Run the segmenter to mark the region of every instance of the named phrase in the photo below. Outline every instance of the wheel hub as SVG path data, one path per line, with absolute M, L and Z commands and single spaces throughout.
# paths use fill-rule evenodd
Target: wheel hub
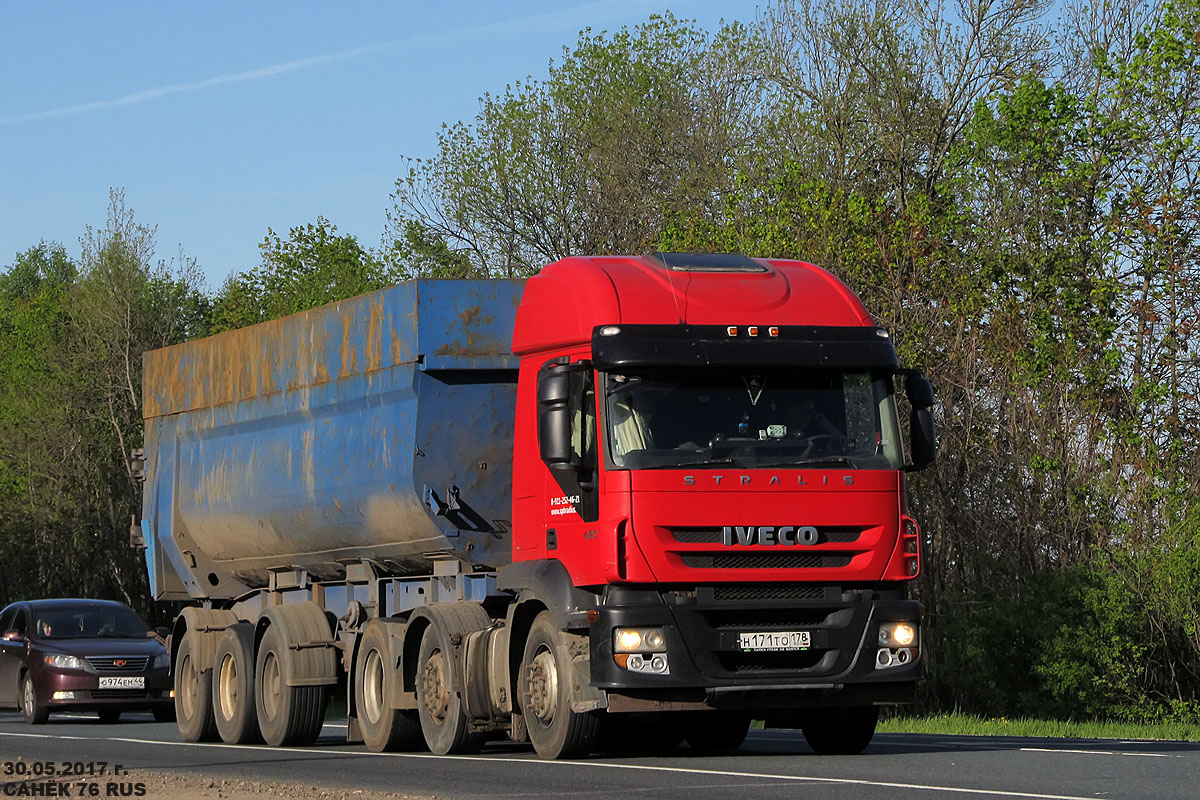
M 439 725 L 444 723 L 447 717 L 450 700 L 450 696 L 445 682 L 443 668 L 443 653 L 439 650 L 431 654 L 424 666 L 422 673 L 422 694 L 424 707 L 429 714 Z
M 554 655 L 547 649 L 541 649 L 527 668 L 528 703 L 531 711 L 542 723 L 549 724 L 553 720 L 557 710 L 558 688 L 558 678 Z

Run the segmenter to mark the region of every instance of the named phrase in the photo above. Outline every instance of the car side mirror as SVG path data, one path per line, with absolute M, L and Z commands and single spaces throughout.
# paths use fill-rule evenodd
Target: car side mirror
M 3 641 L 14 642 L 25 642 L 25 636 L 15 629 L 11 629 L 4 632 L 1 637 Z
M 158 626 L 146 632 L 146 638 L 155 638 L 165 640 L 170 633 L 170 629 L 164 626 Z

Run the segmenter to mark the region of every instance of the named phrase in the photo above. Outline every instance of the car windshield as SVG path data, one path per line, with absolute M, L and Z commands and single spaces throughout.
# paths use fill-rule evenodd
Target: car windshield
M 101 605 L 83 605 L 35 610 L 34 632 L 36 637 L 42 639 L 132 638 L 146 638 L 148 629 L 138 616 L 129 609 L 121 606 Z
M 891 374 L 858 371 L 779 369 L 657 369 L 607 374 L 605 381 L 607 426 L 610 458 L 615 467 L 636 469 L 730 465 L 746 468 L 835 466 L 848 469 L 896 469 L 902 464 Z

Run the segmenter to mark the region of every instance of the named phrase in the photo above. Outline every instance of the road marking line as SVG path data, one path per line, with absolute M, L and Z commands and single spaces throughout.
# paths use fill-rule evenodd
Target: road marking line
M 309 747 L 305 748 L 249 746 L 218 743 L 191 743 L 116 737 L 90 737 L 46 734 L 14 733 L 0 731 L 0 736 L 23 738 L 86 741 L 105 741 L 143 745 L 162 745 L 180 747 L 233 749 L 254 751 L 269 755 L 275 753 L 324 754 L 340 756 L 451 760 L 476 762 L 483 761 L 529 765 L 593 767 L 593 768 L 756 779 L 790 782 L 804 782 L 919 790 L 944 793 L 1020 798 L 1032 800 L 1095 800 L 1095 797 L 1022 792 L 856 779 L 772 774 L 725 770 L 709 770 L 649 765 L 622 764 L 594 761 L 549 760 L 495 756 L 462 756 L 413 753 L 377 753 L 369 751 L 332 750 Z
M 1043 748 L 1025 747 L 1020 750 L 1026 752 L 1040 752 L 1096 755 L 1135 756 L 1135 757 L 1184 758 L 1182 754 L 1145 753 L 1114 751 L 1089 750 L 1077 749 Z

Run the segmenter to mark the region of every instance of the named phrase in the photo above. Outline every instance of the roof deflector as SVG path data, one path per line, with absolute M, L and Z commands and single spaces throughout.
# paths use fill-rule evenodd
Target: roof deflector
M 768 268 L 743 255 L 737 254 L 708 254 L 661 252 L 653 252 L 650 257 L 659 261 L 672 271 L 689 272 L 734 273 L 760 273 L 767 272 Z

